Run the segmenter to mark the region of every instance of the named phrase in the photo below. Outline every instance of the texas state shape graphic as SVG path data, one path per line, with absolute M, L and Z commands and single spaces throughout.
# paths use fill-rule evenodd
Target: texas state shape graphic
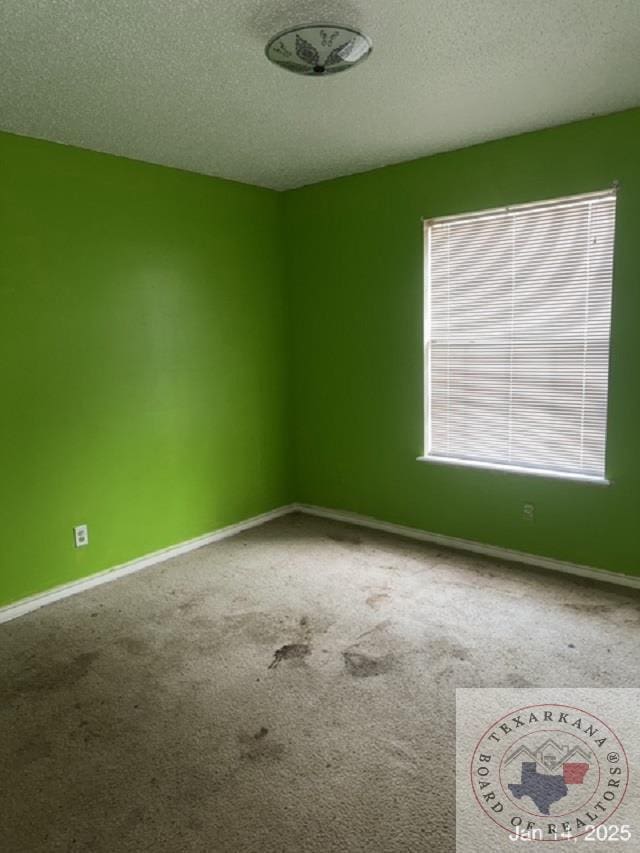
M 582 784 L 589 767 L 587 764 L 563 764 L 563 775 L 551 775 L 539 773 L 535 762 L 524 762 L 522 765 L 521 782 L 517 784 L 509 784 L 508 787 L 517 799 L 528 796 L 532 799 L 541 814 L 548 816 L 551 805 L 566 796 L 568 792 L 568 784 Z

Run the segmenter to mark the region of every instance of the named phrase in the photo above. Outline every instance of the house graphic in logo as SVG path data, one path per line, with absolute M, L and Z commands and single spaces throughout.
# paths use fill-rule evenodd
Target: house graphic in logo
M 530 749 L 527 745 L 521 746 L 505 758 L 505 766 L 517 760 L 535 763 L 543 773 L 555 773 L 561 765 L 574 762 L 590 764 L 593 759 L 592 753 L 577 746 L 560 745 L 552 739 L 548 739 L 537 748 Z

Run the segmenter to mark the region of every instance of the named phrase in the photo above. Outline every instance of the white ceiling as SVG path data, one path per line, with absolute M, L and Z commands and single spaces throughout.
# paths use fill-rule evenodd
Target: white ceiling
M 279 189 L 284 189 L 515 133 L 640 105 L 640 0 L 282 0 L 0 0 L 0 129 Z M 265 43 L 276 31 L 301 22 L 324 20 L 361 27 L 374 41 L 372 58 L 353 70 L 327 78 L 301 78 L 269 64 L 262 53 Z

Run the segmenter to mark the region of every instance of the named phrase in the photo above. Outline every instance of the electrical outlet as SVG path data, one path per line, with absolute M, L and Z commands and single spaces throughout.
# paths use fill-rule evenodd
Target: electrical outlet
M 74 527 L 74 539 L 76 548 L 87 546 L 89 541 L 88 534 L 88 525 L 84 524 Z
M 523 505 L 522 510 L 522 518 L 526 521 L 533 522 L 535 519 L 535 508 L 533 504 L 528 503 Z

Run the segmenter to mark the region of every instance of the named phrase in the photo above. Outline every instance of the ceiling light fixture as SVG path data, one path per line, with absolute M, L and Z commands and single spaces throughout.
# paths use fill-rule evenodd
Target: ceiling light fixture
M 306 24 L 283 31 L 273 37 L 268 43 L 265 51 L 268 59 L 281 67 L 298 74 L 313 76 L 324 76 L 347 70 L 368 57 L 373 49 L 370 39 L 360 31 L 344 26 L 329 24 Z

